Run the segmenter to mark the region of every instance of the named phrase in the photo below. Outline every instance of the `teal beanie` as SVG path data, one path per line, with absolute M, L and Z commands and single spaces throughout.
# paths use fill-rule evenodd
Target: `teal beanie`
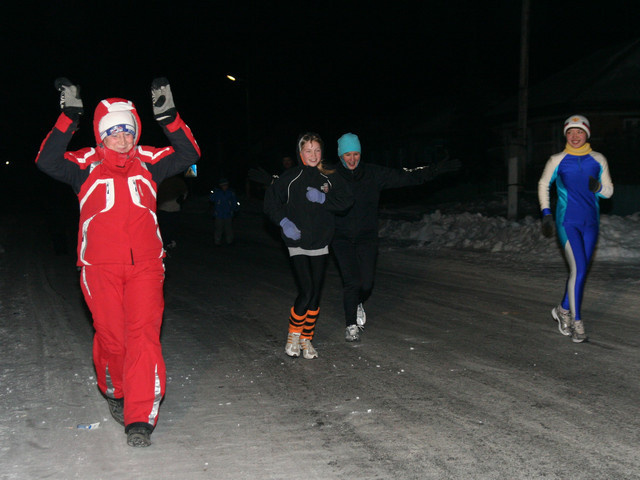
M 347 133 L 338 138 L 338 156 L 341 157 L 344 153 L 351 152 L 361 152 L 361 147 L 359 139 L 357 135 L 351 133 Z

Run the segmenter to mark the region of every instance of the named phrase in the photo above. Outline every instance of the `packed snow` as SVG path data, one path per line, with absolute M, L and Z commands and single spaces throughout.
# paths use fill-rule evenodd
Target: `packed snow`
M 503 253 L 507 255 L 516 254 L 520 260 L 526 258 L 533 260 L 544 257 L 555 248 L 556 238 L 547 238 L 542 235 L 540 219 L 529 215 L 520 220 L 509 220 L 502 216 L 491 217 L 483 214 L 466 212 L 446 214 L 437 209 L 434 213 L 423 214 L 421 220 L 409 221 L 390 218 L 381 220 L 380 237 L 386 239 L 403 240 L 410 241 L 409 248 L 424 249 L 433 249 L 446 248 Z M 600 234 L 595 259 L 610 261 L 640 261 L 640 211 L 628 216 L 601 215 Z
M 91 353 L 93 330 L 80 290 L 75 265 L 75 210 L 61 220 L 70 248 L 56 251 L 56 232 L 41 210 L 8 209 L 0 225 L 0 322 L 0 448 L 0 478 L 10 480 L 41 478 L 266 479 L 305 478 L 310 480 L 391 478 L 414 479 L 473 478 L 565 479 L 636 478 L 640 465 L 636 453 L 639 422 L 633 414 L 638 395 L 639 343 L 639 213 L 625 217 L 603 215 L 598 258 L 590 275 L 585 303 L 590 341 L 579 345 L 560 335 L 549 311 L 562 295 L 567 272 L 554 239 L 543 238 L 535 213 L 513 222 L 496 213 L 499 206 L 479 202 L 475 205 L 387 205 L 380 211 L 382 244 L 377 266 L 375 291 L 367 303 L 367 323 L 360 342 L 345 342 L 340 275 L 330 261 L 323 288 L 322 319 L 313 341 L 321 356 L 316 360 L 290 359 L 284 352 L 290 301 L 295 297 L 295 284 L 277 228 L 268 228 L 258 199 L 244 200 L 234 226 L 238 241 L 232 246 L 215 247 L 206 198 L 192 196 L 183 206 L 181 236 L 167 260 L 162 345 L 168 369 L 167 392 L 150 449 L 128 448 L 122 427 L 110 418 L 106 403 L 96 388 Z

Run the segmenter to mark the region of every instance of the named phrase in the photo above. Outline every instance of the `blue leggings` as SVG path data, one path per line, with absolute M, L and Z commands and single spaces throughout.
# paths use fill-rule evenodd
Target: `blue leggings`
M 571 311 L 575 320 L 581 320 L 581 307 L 588 269 L 594 252 L 598 237 L 599 231 L 599 225 L 580 225 L 564 224 L 559 227 L 558 233 L 563 244 L 566 258 L 570 270 L 566 285 L 564 297 L 562 301 L 562 307 L 567 310 Z

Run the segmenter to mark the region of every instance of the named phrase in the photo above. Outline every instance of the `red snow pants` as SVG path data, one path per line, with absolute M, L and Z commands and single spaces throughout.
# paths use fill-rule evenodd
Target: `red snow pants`
M 85 300 L 92 314 L 95 332 L 93 346 L 93 359 L 97 377 L 98 386 L 102 393 L 111 398 L 124 398 L 124 413 L 125 425 L 141 422 L 156 426 L 159 405 L 165 393 L 166 381 L 166 371 L 160 344 L 160 333 L 164 307 L 163 285 L 164 281 L 164 267 L 162 259 L 132 265 L 121 265 L 115 264 L 83 266 L 81 274 L 81 285 Z

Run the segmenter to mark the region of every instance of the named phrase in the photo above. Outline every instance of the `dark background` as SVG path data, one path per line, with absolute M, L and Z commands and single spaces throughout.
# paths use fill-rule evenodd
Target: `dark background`
M 449 104 L 466 111 L 468 119 L 452 134 L 474 152 L 474 158 L 463 158 L 463 162 L 483 165 L 486 129 L 484 115 L 489 107 L 518 93 L 521 7 L 518 0 L 450 1 L 412 2 L 189 2 L 26 2 L 2 13 L 3 52 L 1 149 L 3 186 L 32 185 L 40 174 L 32 165 L 41 141 L 53 125 L 59 112 L 57 92 L 52 88 L 55 77 L 64 76 L 81 85 L 86 116 L 69 149 L 95 144 L 90 121 L 97 101 L 108 96 L 122 96 L 135 102 L 143 121 L 141 144 L 166 145 L 166 140 L 152 118 L 149 87 L 154 76 L 166 76 L 170 79 L 177 107 L 193 131 L 203 151 L 197 188 L 207 191 L 220 175 L 228 176 L 239 189 L 249 167 L 259 165 L 271 171 L 277 170 L 281 154 L 293 154 L 297 134 L 310 130 L 319 132 L 327 143 L 326 157 L 335 161 L 336 138 L 347 131 L 360 133 L 366 162 L 367 128 L 373 123 L 391 133 L 400 127 L 398 120 L 424 121 Z M 637 37 L 634 2 L 557 2 L 533 0 L 530 13 L 530 80 L 532 84 L 599 49 Z M 242 80 L 232 83 L 224 77 L 231 72 Z

